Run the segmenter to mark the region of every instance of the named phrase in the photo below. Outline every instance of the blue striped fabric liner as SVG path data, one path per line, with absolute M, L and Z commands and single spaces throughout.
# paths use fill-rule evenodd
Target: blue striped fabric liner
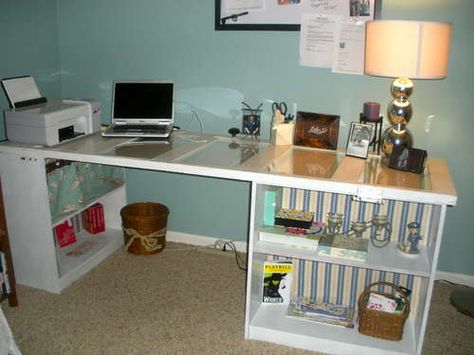
M 349 305 L 356 307 L 358 299 L 362 292 L 372 283 L 382 281 L 405 287 L 410 290 L 412 290 L 412 294 L 416 295 L 419 288 L 422 277 L 397 273 L 363 268 L 294 258 L 293 260 L 293 272 L 292 297 L 305 297 L 331 303 L 338 304 Z M 380 286 L 373 289 L 374 291 L 391 293 L 393 288 Z M 412 311 L 416 312 L 416 306 L 412 299 Z M 273 259 L 277 260 L 288 259 L 282 257 L 274 256 Z
M 420 233 L 423 239 L 420 241 L 420 245 L 427 245 L 428 242 L 427 237 L 432 223 L 434 223 L 432 216 L 433 206 L 428 204 L 390 200 L 385 200 L 383 204 L 353 201 L 352 196 L 348 195 L 324 192 L 320 192 L 290 188 L 284 188 L 282 191 L 282 205 L 281 207 L 313 212 L 315 215 L 315 221 L 326 222 L 328 213 L 340 213 L 344 215 L 343 226 L 343 231 L 349 231 L 351 222 L 359 220 L 370 221 L 375 214 L 383 214 L 387 215 L 392 224 L 392 228 L 391 241 L 399 242 L 403 242 L 408 232 L 407 224 L 411 222 L 418 222 L 420 225 Z M 375 233 L 375 229 L 373 226 L 370 233 Z
M 414 221 L 420 223 L 420 233 L 422 237 L 420 244 L 425 246 L 428 242 L 427 237 L 436 216 L 433 205 L 419 203 L 389 200 L 385 200 L 382 204 L 354 201 L 350 195 L 304 190 L 285 187 L 282 191 L 282 207 L 313 212 L 315 216 L 315 221 L 326 222 L 328 212 L 344 214 L 343 231 L 349 231 L 351 221 L 361 220 L 370 221 L 375 214 L 386 214 L 392 224 L 391 241 L 403 242 L 408 231 L 407 224 Z M 410 289 L 415 297 L 422 281 L 422 277 L 404 274 L 308 260 L 293 259 L 294 267 L 294 276 L 292 288 L 292 296 L 306 297 L 332 303 L 356 306 L 359 297 L 369 284 L 380 281 L 390 282 Z M 391 288 L 383 288 L 375 291 L 384 292 L 391 292 Z M 417 304 L 411 300 L 412 306 L 412 313 L 416 311 Z M 370 232 L 374 234 L 376 228 L 372 227 Z M 281 259 L 278 255 L 269 258 Z M 366 233 L 363 237 L 368 238 L 370 234 Z

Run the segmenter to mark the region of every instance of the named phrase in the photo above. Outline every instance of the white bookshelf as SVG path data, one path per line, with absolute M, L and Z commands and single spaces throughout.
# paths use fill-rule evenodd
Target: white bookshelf
M 11 246 L 17 283 L 55 293 L 59 293 L 121 247 L 124 243 L 121 228 L 120 210 L 126 203 L 126 191 L 125 184 L 85 203 L 81 209 L 62 216 L 53 220 L 50 210 L 45 165 L 46 159 L 32 155 L 26 155 L 19 152 L 0 153 L 0 172 L 5 185 L 5 203 L 10 232 L 16 237 L 11 240 Z M 92 235 L 83 230 L 77 236 L 77 241 L 69 246 L 61 248 L 57 246 L 53 231 L 54 226 L 69 219 L 97 202 L 101 203 L 104 207 L 104 212 L 106 231 Z M 81 246 L 88 246 L 81 255 L 71 255 L 70 251 Z
M 335 188 L 333 192 L 327 189 L 322 193 L 316 189 L 306 190 L 253 183 L 251 223 L 249 243 L 249 266 L 247 284 L 246 338 L 272 342 L 288 346 L 336 354 L 420 354 L 426 327 L 437 259 L 446 209 L 446 205 L 432 203 L 429 199 L 417 202 L 403 200 L 404 192 L 400 194 L 400 200 L 383 201 L 382 205 L 390 212 L 394 227 L 388 245 L 376 248 L 370 241 L 367 259 L 363 262 L 349 259 L 318 256 L 316 251 L 305 248 L 289 246 L 259 240 L 259 231 L 263 225 L 265 206 L 265 191 L 291 189 L 291 199 L 286 199 L 286 203 L 298 203 L 298 198 L 305 201 L 306 208 L 323 209 L 324 213 L 319 213 L 325 217 L 327 210 L 337 208 L 351 211 L 351 219 L 362 214 L 369 221 L 373 210 L 379 207 L 373 202 L 359 201 L 339 191 Z M 292 259 L 295 264 L 293 278 L 293 295 L 315 296 L 319 299 L 326 297 L 339 297 L 337 293 L 343 293 L 344 304 L 354 306 L 357 312 L 357 300 L 365 288 L 366 283 L 397 280 L 402 286 L 410 286 L 412 293 L 410 302 L 412 309 L 405 325 L 402 341 L 390 341 L 359 334 L 357 320 L 353 329 L 313 322 L 306 319 L 287 316 L 287 306 L 263 303 L 263 262 L 269 258 Z M 409 255 L 401 252 L 398 247 L 399 240 L 406 232 L 406 223 L 422 215 L 423 242 L 420 246 L 420 255 Z M 284 205 L 285 208 L 295 208 L 291 205 Z M 298 194 L 306 194 L 304 198 Z M 304 275 L 299 277 L 301 271 Z

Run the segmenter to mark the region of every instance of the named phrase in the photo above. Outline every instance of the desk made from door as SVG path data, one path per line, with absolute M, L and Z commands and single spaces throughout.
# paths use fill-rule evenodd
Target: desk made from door
M 33 198 L 21 193 L 18 184 L 33 186 L 41 176 L 45 159 L 54 159 L 243 181 L 251 183 L 249 219 L 247 296 L 245 334 L 249 338 L 278 342 L 293 346 L 331 351 L 345 349 L 356 351 L 392 349 L 383 341 L 366 341 L 354 329 L 350 334 L 326 329 L 313 329 L 289 322 L 278 312 L 268 314 L 268 309 L 261 302 L 261 283 L 262 271 L 256 266 L 268 257 L 291 257 L 298 265 L 297 270 L 302 272 L 305 262 L 315 264 L 329 276 L 333 267 L 343 275 L 352 273 L 356 270 L 371 270 L 368 274 L 383 278 L 397 279 L 417 289 L 413 297 L 414 309 L 404 341 L 397 345 L 400 353 L 420 353 L 426 324 L 444 223 L 446 208 L 456 204 L 457 196 L 445 162 L 441 159 L 429 158 L 425 173 L 418 175 L 385 168 L 378 157 L 370 157 L 366 160 L 347 156 L 341 151 L 330 151 L 291 146 L 276 146 L 250 138 L 235 139 L 189 132 L 175 132 L 168 141 L 139 141 L 128 138 L 104 138 L 98 133 L 52 147 L 43 147 L 7 142 L 0 145 L 0 168 L 6 200 L 15 269 L 19 283 L 33 284 L 38 275 L 28 276 L 35 267 L 31 263 L 36 262 L 41 269 L 41 258 L 56 258 L 54 245 L 28 261 L 28 237 L 15 229 L 21 225 L 25 206 L 34 203 Z M 376 250 L 366 263 L 329 259 L 292 248 L 278 248 L 258 241 L 258 230 L 263 224 L 264 192 L 276 189 L 281 193 L 284 207 L 310 210 L 323 221 L 327 212 L 348 212 L 346 226 L 353 219 L 368 219 L 373 211 L 379 211 L 381 207 L 395 219 L 393 249 Z M 421 257 L 410 259 L 398 254 L 395 245 L 403 236 L 407 218 L 422 219 L 423 231 L 427 236 L 423 242 Z M 320 289 L 315 281 L 319 275 L 299 272 L 297 290 L 297 294 L 322 293 L 332 301 L 332 297 L 340 297 L 344 302 L 354 303 L 356 297 L 337 290 L 331 293 L 336 284 L 345 284 L 348 280 L 335 278 L 333 287 L 330 279 L 324 279 L 328 289 Z M 73 266 L 72 276 L 58 275 L 52 278 L 44 277 L 46 290 L 58 292 L 113 252 L 120 245 L 116 243 L 107 252 L 89 262 Z M 51 225 L 35 227 L 36 233 L 50 234 L 44 240 L 51 240 Z M 22 169 L 22 165 L 39 165 L 36 175 Z M 18 162 L 21 178 L 14 174 L 13 159 Z M 47 194 L 41 190 L 41 196 L 47 200 Z M 360 294 L 362 285 L 355 287 Z M 15 205 L 24 198 L 23 204 Z

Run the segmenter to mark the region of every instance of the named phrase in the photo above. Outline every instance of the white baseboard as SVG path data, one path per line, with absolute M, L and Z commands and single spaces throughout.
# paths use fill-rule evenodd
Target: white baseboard
M 235 246 L 238 251 L 245 253 L 247 252 L 247 242 L 241 241 L 234 241 L 229 239 L 204 236 L 185 233 L 180 232 L 168 231 L 167 234 L 166 239 L 172 242 L 201 246 L 213 246 L 216 241 L 221 240 L 232 242 Z M 454 283 L 474 287 L 474 276 L 449 272 L 437 271 L 436 274 L 436 280 L 445 280 Z
M 245 253 L 247 252 L 247 242 L 241 241 L 234 241 L 229 239 L 221 238 L 217 238 L 197 235 L 179 232 L 167 231 L 166 238 L 167 241 L 180 243 L 193 245 L 200 246 L 213 246 L 216 241 L 221 240 L 225 241 L 232 242 L 237 250 L 237 251 Z
M 470 275 L 454 273 L 449 272 L 437 271 L 436 274 L 436 279 L 439 280 L 445 280 L 453 283 L 465 285 L 470 287 L 474 287 L 474 276 Z

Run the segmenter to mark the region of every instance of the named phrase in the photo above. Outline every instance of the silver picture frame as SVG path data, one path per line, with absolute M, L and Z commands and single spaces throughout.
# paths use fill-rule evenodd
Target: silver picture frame
M 368 155 L 368 152 L 373 133 L 374 125 L 364 123 L 352 122 L 350 128 L 350 130 L 347 145 L 346 155 L 366 159 Z

